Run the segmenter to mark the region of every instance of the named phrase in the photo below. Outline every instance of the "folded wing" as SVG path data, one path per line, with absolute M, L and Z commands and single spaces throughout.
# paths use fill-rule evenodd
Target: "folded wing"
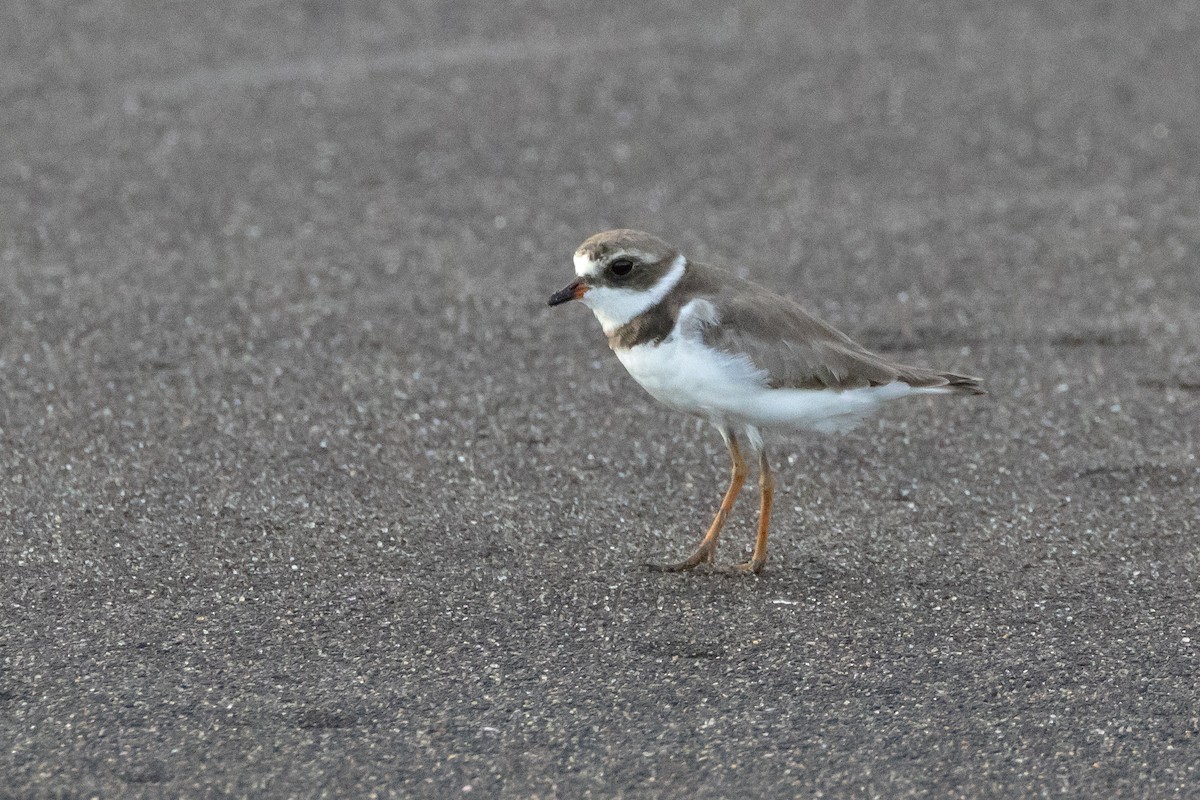
M 976 378 L 896 363 L 869 351 L 836 329 L 806 312 L 793 302 L 747 282 L 736 281 L 753 287 L 754 291 L 721 291 L 712 301 L 721 324 L 704 325 L 703 333 L 706 344 L 731 354 L 746 356 L 757 367 L 765 372 L 770 388 L 829 389 L 840 390 L 884 385 L 899 381 L 914 387 L 953 393 L 984 394 Z

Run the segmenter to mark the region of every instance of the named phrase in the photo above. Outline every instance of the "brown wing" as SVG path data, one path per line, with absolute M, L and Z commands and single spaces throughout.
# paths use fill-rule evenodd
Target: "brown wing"
M 915 387 L 944 387 L 954 392 L 982 393 L 975 378 L 898 364 L 867 350 L 833 327 L 811 315 L 794 303 L 748 281 L 733 278 L 728 290 L 719 290 L 712 299 L 722 323 L 704 328 L 704 340 L 709 346 L 734 354 L 743 354 L 767 374 L 771 388 L 844 389 L 874 386 L 900 381 Z

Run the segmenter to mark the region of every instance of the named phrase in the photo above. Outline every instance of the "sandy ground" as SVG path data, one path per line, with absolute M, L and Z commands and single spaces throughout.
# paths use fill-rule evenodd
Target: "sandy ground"
M 1200 438 L 1200 12 L 1196 3 L 814 4 L 802 14 L 789 2 L 607 4 L 490 4 L 29 2 L 0 9 L 0 795 L 7 797 L 435 797 L 1200 796 L 1198 446 Z M 978 401 L 912 402 L 843 438 L 776 436 L 770 441 L 781 484 L 771 562 L 762 578 L 652 574 L 641 565 L 683 556 L 704 529 L 724 486 L 726 457 L 715 433 L 655 405 L 622 371 L 585 308 L 546 309 L 545 298 L 571 278 L 570 252 L 585 235 L 617 224 L 653 230 L 702 258 L 735 266 L 894 357 L 983 376 L 992 395 Z M 721 560 L 732 562 L 751 544 L 753 493 L 732 518 Z

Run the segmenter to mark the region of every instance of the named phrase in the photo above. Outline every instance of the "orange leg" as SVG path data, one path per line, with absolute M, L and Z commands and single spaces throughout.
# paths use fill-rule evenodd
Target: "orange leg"
M 677 564 L 652 567 L 657 571 L 674 572 L 690 570 L 701 564 L 711 564 L 714 560 L 721 531 L 739 493 L 744 485 L 747 469 L 736 438 L 732 432 L 723 432 L 732 459 L 732 471 L 730 484 L 717 513 L 708 531 L 693 553 L 684 561 Z
M 758 575 L 764 568 L 767 558 L 767 546 L 770 516 L 772 507 L 775 484 L 770 468 L 769 462 L 764 450 L 760 455 L 760 509 L 757 536 L 751 558 L 748 562 L 738 565 L 737 570 Z

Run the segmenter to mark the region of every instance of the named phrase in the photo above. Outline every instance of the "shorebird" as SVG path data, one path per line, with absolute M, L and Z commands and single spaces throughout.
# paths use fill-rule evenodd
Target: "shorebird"
M 888 401 L 927 394 L 983 395 L 978 378 L 897 363 L 871 352 L 790 300 L 721 268 L 690 261 L 680 251 L 653 235 L 621 228 L 592 235 L 574 253 L 575 280 L 549 298 L 551 307 L 577 299 L 593 311 L 619 361 L 652 397 L 670 407 L 705 419 L 719 430 L 733 462 L 730 483 L 711 525 L 695 550 L 684 561 L 654 568 L 674 573 L 713 563 L 722 528 L 747 478 L 747 456 L 758 458 L 760 498 L 757 534 L 751 558 L 736 569 L 758 575 L 766 565 L 769 523 L 775 485 L 761 431 L 777 428 L 835 432 L 852 428 Z

